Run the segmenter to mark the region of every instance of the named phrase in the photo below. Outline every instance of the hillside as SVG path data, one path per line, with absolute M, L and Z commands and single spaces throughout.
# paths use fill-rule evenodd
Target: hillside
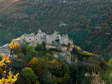
M 111 84 L 112 80 L 112 22 L 112 0 L 0 0 L 0 84 Z
M 112 15 L 112 2 L 109 0 L 96 0 L 98 1 L 86 0 L 59 0 L 61 1 L 55 0 L 44 0 L 46 1 L 40 0 L 1 0 L 0 3 L 0 43 L 1 45 L 8 42 L 13 38 L 17 37 L 25 33 L 36 32 L 37 32 L 37 29 L 40 29 L 46 32 L 52 32 L 55 30 L 59 31 L 63 33 L 70 33 L 74 34 L 72 38 L 76 40 L 78 45 L 79 45 L 85 49 L 90 51 L 94 51 L 98 53 L 107 52 L 110 54 L 112 49 L 108 46 L 111 46 L 112 36 L 112 29 L 111 31 L 112 23 L 111 19 Z M 84 35 L 86 36 L 84 40 L 83 38 L 83 34 Z M 85 43 L 84 45 L 81 43 Z M 80 35 L 80 36 L 78 35 L 79 33 Z M 79 36 L 80 38 L 77 37 Z
M 112 77 L 110 76 L 111 72 L 112 59 L 106 59 L 101 55 L 96 54 L 91 52 L 86 51 L 82 49 L 78 46 L 74 44 L 72 40 L 65 34 L 62 35 L 57 32 L 50 34 L 40 31 L 38 33 L 34 34 L 35 33 L 28 34 L 24 34 L 21 36 L 12 40 L 11 42 L 1 47 L 0 48 L 1 52 L 0 50 L 0 83 L 3 84 L 8 84 L 6 83 L 13 84 L 60 84 L 76 84 L 74 83 L 83 84 L 111 84 Z M 4 51 L 8 51 L 10 53 L 8 53 Z

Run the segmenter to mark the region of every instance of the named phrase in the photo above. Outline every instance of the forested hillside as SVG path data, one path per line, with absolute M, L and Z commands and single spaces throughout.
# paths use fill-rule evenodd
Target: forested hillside
M 44 32 L 39 31 L 37 34 L 32 33 L 30 34 L 25 34 L 19 37 L 14 39 L 9 43 L 7 43 L 7 45 L 0 47 L 0 84 L 77 84 L 111 84 L 112 78 L 111 74 L 112 74 L 111 70 L 112 66 L 112 60 L 111 58 L 107 60 L 106 58 L 101 55 L 97 54 L 93 52 L 89 52 L 84 50 L 79 46 L 75 45 L 71 39 L 69 39 L 68 35 L 64 34 L 62 35 L 56 32 L 52 33 L 53 34 L 48 34 Z M 3 52 L 4 51 L 9 51 L 9 53 Z
M 110 55 L 112 48 L 110 47 L 112 44 L 111 45 L 112 35 L 112 29 L 111 31 L 112 23 L 112 2 L 109 0 L 93 0 L 59 0 L 61 1 L 57 0 L 1 0 L 0 3 L 0 44 L 3 44 L 9 42 L 11 39 L 21 35 L 24 33 L 35 32 L 37 32 L 37 29 L 40 29 L 46 32 L 51 32 L 56 30 L 61 32 L 62 33 L 69 33 L 73 40 L 74 38 L 76 42 L 76 43 L 85 49 L 90 51 L 94 51 L 100 53 L 104 52 L 108 52 Z

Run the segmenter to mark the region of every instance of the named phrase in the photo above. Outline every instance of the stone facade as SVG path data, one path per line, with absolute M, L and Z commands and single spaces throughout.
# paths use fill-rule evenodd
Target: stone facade
M 25 46 L 24 45 L 26 42 L 33 46 L 36 46 L 38 44 L 42 44 L 44 42 L 46 44 L 46 48 L 49 49 L 54 49 L 58 51 L 61 51 L 60 54 L 61 52 L 60 56 L 65 57 L 65 58 L 69 63 L 71 59 L 71 53 L 70 55 L 71 47 L 70 49 L 71 46 L 69 45 L 73 45 L 73 43 L 68 37 L 68 35 L 61 35 L 57 32 L 55 32 L 52 34 L 48 34 L 44 32 L 43 33 L 40 29 L 37 34 L 32 33 L 30 34 L 25 34 L 17 38 L 12 40 L 12 42 L 20 42 L 18 43 L 22 46 L 19 47 Z M 1 49 L 1 50 L 5 48 L 3 47 L 7 48 L 4 50 L 4 54 L 7 50 L 8 54 L 6 55 L 12 56 L 10 54 L 10 50 L 12 50 L 8 47 L 8 43 L 7 45 L 4 45 Z M 59 55 L 54 55 L 57 56 Z M 66 55 L 68 56 L 65 56 Z

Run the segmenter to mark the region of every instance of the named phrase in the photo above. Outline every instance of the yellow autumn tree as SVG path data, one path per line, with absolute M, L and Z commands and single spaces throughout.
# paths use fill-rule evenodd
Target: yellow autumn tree
M 1 61 L 0 62 L 0 67 L 4 66 L 5 65 L 7 64 L 5 63 L 10 63 L 12 61 L 7 57 L 3 57 Z
M 16 81 L 18 77 L 19 73 L 18 73 L 14 75 L 13 75 L 11 71 L 9 71 L 7 76 L 6 77 L 2 77 L 0 80 L 0 84 L 14 84 Z M 2 67 L 6 66 L 6 63 L 10 63 L 12 61 L 7 57 L 3 57 L 1 61 L 0 62 L 0 67 Z M 2 72 L 6 72 L 4 74 L 8 72 L 4 71 Z
M 79 46 L 74 45 L 73 49 L 74 47 L 76 51 L 77 49 L 77 52 L 83 55 L 88 56 L 97 56 L 97 54 L 86 51 L 82 50 Z
M 13 41 L 15 42 L 11 41 L 13 42 L 9 43 L 9 46 L 8 44 L 9 48 L 14 49 L 16 49 L 20 47 L 20 43 L 17 41 Z
M 18 77 L 19 73 L 18 73 L 14 75 L 10 72 L 12 71 L 10 71 L 7 76 L 8 77 L 4 77 L 0 79 L 0 84 L 14 84 L 16 81 Z

